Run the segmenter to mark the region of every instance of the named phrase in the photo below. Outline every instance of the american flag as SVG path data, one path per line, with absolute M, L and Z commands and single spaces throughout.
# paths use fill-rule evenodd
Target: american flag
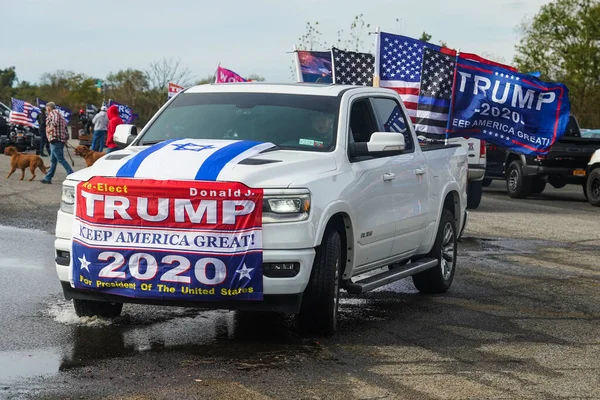
M 453 81 L 456 64 L 456 58 L 425 46 L 421 74 L 421 81 L 416 118 L 415 129 L 417 133 L 442 135 L 446 133 L 447 124 L 452 94 Z
M 33 126 L 36 127 L 40 124 L 37 121 L 37 117 L 40 113 L 40 109 L 36 107 L 29 103 L 22 100 L 12 98 L 12 109 L 9 120 L 9 123 L 17 125 Z
M 417 113 L 421 84 L 421 73 L 425 47 L 448 54 L 455 55 L 455 51 L 408 37 L 381 32 L 380 36 L 379 47 L 379 64 L 380 86 L 392 89 L 399 93 L 403 101 L 411 120 L 415 123 L 417 117 Z
M 333 46 L 332 51 L 332 60 L 333 82 L 337 84 L 343 84 L 373 86 L 373 81 L 375 58 L 372 54 L 339 50 Z

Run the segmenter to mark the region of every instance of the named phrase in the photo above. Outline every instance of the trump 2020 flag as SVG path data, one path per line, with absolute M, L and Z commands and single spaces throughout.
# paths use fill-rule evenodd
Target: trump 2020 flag
M 527 74 L 522 74 L 492 65 L 486 65 L 459 57 L 453 99 L 448 136 L 472 136 L 523 154 L 533 154 L 546 153 L 554 142 L 563 135 L 569 118 L 570 106 L 567 87 L 560 83 L 547 83 Z
M 56 108 L 61 114 L 68 124 L 70 121 L 72 115 L 72 111 L 64 107 L 57 105 L 56 104 Z M 47 103 L 47 101 L 45 101 L 39 98 L 36 99 L 38 107 L 45 107 Z
M 372 54 L 359 52 L 345 51 L 333 47 L 331 51 L 333 78 L 333 82 L 337 84 L 357 85 L 368 86 L 373 86 L 374 63 L 375 59 Z
M 223 83 L 242 82 L 246 82 L 247 80 L 241 77 L 241 76 L 234 72 L 228 69 L 223 68 L 219 66 L 218 66 L 217 70 L 217 74 L 216 78 L 215 83 Z
M 139 115 L 133 113 L 132 109 L 129 106 L 118 103 L 112 100 L 109 100 L 109 106 L 115 105 L 118 107 L 119 115 L 125 124 L 131 124 L 138 116 Z

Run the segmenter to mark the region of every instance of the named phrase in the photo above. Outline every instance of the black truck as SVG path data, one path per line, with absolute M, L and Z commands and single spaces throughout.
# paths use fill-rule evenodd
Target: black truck
M 578 122 L 574 116 L 570 116 L 564 135 L 552 145 L 548 153 L 544 155 L 528 156 L 512 152 L 492 144 L 487 143 L 487 166 L 483 186 L 489 186 L 493 180 L 506 180 L 506 185 L 509 196 L 513 198 L 527 198 L 528 196 L 542 193 L 548 183 L 556 188 L 561 188 L 569 184 L 581 185 L 584 195 L 587 178 L 587 165 L 593 153 L 600 148 L 600 139 L 582 137 Z

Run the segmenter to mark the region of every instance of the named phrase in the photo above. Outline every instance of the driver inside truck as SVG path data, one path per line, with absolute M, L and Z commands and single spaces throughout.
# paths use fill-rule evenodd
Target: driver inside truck
M 323 142 L 324 147 L 328 147 L 332 143 L 333 135 L 333 127 L 334 125 L 333 116 L 329 114 L 324 114 L 320 113 L 313 117 L 312 124 L 312 129 L 313 131 L 311 136 L 316 140 Z

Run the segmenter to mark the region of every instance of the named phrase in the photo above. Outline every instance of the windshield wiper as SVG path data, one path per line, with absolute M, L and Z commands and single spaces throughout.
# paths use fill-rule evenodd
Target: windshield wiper
M 140 146 L 153 145 L 160 143 L 168 139 L 161 139 L 163 140 L 158 140 L 143 142 L 139 144 Z

